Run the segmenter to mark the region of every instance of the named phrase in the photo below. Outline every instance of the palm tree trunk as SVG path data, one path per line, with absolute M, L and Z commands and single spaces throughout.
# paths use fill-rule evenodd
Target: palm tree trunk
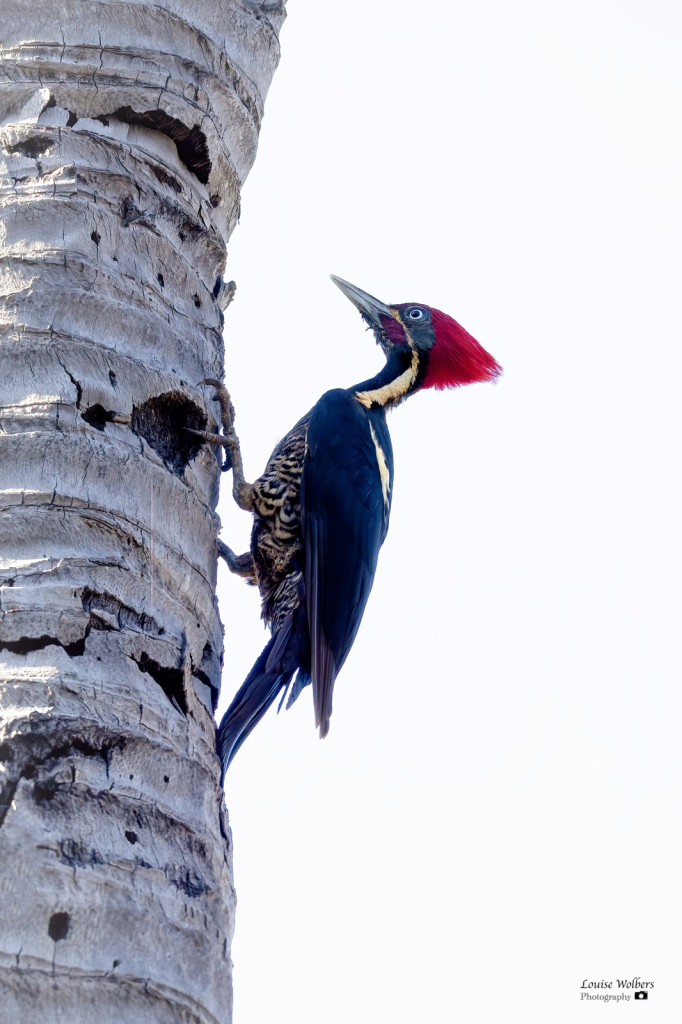
M 228 238 L 238 218 L 240 187 L 254 159 L 265 94 L 278 59 L 282 3 L 163 0 L 157 4 L 71 0 L 20 0 L 3 8 L 0 116 L 2 230 L 0 281 L 0 1022 L 227 1022 L 231 1020 L 231 941 L 234 917 L 230 835 L 219 780 L 212 713 L 220 685 L 222 634 L 215 598 L 219 464 L 183 427 L 217 429 L 216 410 L 199 380 L 223 376 L 222 312 L 233 292 L 222 280 Z

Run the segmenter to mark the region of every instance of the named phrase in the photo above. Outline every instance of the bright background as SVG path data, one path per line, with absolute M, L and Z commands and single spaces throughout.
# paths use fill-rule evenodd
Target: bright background
M 361 632 L 336 687 L 331 733 L 323 745 L 315 734 L 310 690 L 288 714 L 270 712 L 235 759 L 226 783 L 239 905 L 234 947 L 235 1024 L 354 1024 L 521 1020 L 535 1024 L 601 1018 L 603 1003 L 580 1003 L 582 979 L 643 978 L 656 986 L 645 1008 L 632 1002 L 607 1012 L 668 1023 L 682 1016 L 682 847 L 679 660 L 681 566 L 679 460 L 682 7 L 660 0 L 415 2 L 291 0 L 255 167 L 243 192 L 242 222 L 231 242 L 227 273 L 239 287 L 226 321 L 227 380 L 235 402 L 248 479 L 259 475 L 274 444 L 326 389 L 366 379 L 383 361 L 355 311 L 327 278 L 334 271 L 387 302 L 426 301 L 458 318 L 506 368 L 499 384 L 416 396 L 389 417 L 397 465 L 392 522 Z M 221 569 L 220 604 L 227 634 L 222 711 L 266 642 L 256 593 Z M 221 506 L 224 540 L 240 551 L 247 549 L 251 518 L 232 506 L 226 479 Z

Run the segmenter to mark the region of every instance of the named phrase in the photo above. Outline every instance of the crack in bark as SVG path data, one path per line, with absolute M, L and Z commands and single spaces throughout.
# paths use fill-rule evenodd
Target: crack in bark
M 184 687 L 184 672 L 179 668 L 167 668 L 162 666 L 156 661 L 152 659 L 143 651 L 140 655 L 132 657 L 142 672 L 149 674 L 162 689 L 173 706 L 183 715 L 187 716 L 187 705 Z
M 20 779 L 18 778 L 2 787 L 0 791 L 0 828 L 2 827 L 5 818 L 14 798 L 15 793 L 19 783 Z
M 219 660 L 215 658 L 213 648 L 209 640 L 203 647 L 201 662 L 196 667 L 190 654 L 191 675 L 210 688 L 211 694 L 212 711 L 215 713 L 219 699 L 220 687 L 215 685 L 210 676 L 208 671 L 212 668 L 216 671 L 219 680 L 222 667 L 222 654 Z
M 183 867 L 179 869 L 175 866 L 166 866 L 165 873 L 168 880 L 177 890 L 182 892 L 190 898 L 197 898 L 211 891 L 211 887 L 199 876 L 189 868 Z
M 155 618 L 143 612 L 138 612 L 108 592 L 97 592 L 86 586 L 81 597 L 84 610 L 97 617 L 100 622 L 104 622 L 104 629 L 117 629 L 122 631 L 128 629 L 157 636 L 165 635 L 165 628 L 160 626 Z M 117 626 L 113 626 L 98 616 L 97 611 L 116 618 Z
M 49 646 L 58 646 L 63 648 L 70 657 L 78 657 L 84 655 L 85 640 L 91 631 L 88 625 L 82 638 L 67 644 L 56 637 L 52 637 L 44 634 L 39 637 L 22 637 L 15 641 L 0 641 L 0 651 L 6 651 L 17 654 L 24 655 L 34 651 L 41 650 Z
M 83 391 L 82 385 L 75 378 L 65 365 L 57 353 L 57 359 L 60 364 L 76 389 L 77 394 L 76 407 L 80 411 L 80 404 L 82 399 Z M 50 329 L 51 341 L 52 339 L 52 329 Z
M 10 147 L 8 147 L 6 151 L 12 154 L 18 153 L 36 161 L 40 171 L 40 166 L 37 159 L 44 154 L 54 143 L 53 139 L 44 135 L 32 135 Z
M 29 979 L 33 977 L 48 979 L 51 989 L 73 986 L 77 991 L 82 1002 L 84 983 L 92 985 L 92 1005 L 96 1005 L 101 996 L 101 986 L 105 983 L 121 992 L 121 1005 L 131 1007 L 134 997 L 142 998 L 144 1006 L 154 1007 L 159 1013 L 159 1020 L 166 1020 L 175 1024 L 224 1024 L 225 1018 L 221 1016 L 220 1020 L 205 1006 L 185 991 L 132 974 L 105 972 L 99 970 L 89 971 L 69 966 L 64 966 L 43 960 L 45 967 L 41 968 L 35 966 L 0 968 L 7 971 L 10 977 L 15 976 Z M 225 939 L 224 957 L 228 958 Z M 123 961 L 117 959 L 114 968 Z M 166 1009 L 170 1012 L 170 1017 L 165 1013 Z M 32 961 L 36 962 L 38 958 L 34 956 Z M 51 991 L 50 999 L 55 998 Z
M 57 746 L 50 749 L 42 756 L 34 756 L 28 748 L 34 740 L 37 747 L 45 738 L 40 735 L 20 735 L 21 745 L 5 741 L 0 747 L 0 760 L 6 763 L 13 764 L 15 760 L 22 761 L 23 753 L 23 767 L 0 788 L 0 828 L 3 823 L 14 798 L 18 785 L 22 778 L 31 780 L 35 778 L 39 770 L 50 762 L 57 762 L 66 757 L 78 754 L 87 757 L 99 757 L 104 761 L 108 777 L 110 753 L 115 749 L 124 750 L 126 740 L 120 736 L 116 741 L 100 743 L 98 747 L 79 736 L 75 736 Z M 33 789 L 33 797 L 37 804 L 51 800 L 60 787 L 60 783 L 54 779 L 36 780 Z
M 161 167 L 157 165 L 150 164 L 153 172 L 159 181 L 172 189 L 178 194 L 182 192 L 182 186 L 175 177 L 168 173 Z
M 22 637 L 18 640 L 0 642 L 0 650 L 22 655 L 51 646 L 59 646 L 71 657 L 82 657 L 85 652 L 85 642 L 91 630 L 123 632 L 132 626 L 134 631 L 150 635 L 155 631 L 157 636 L 166 634 L 163 627 L 159 627 L 154 618 L 143 613 L 139 614 L 109 594 L 98 594 L 86 588 L 83 594 L 83 608 L 91 613 L 82 638 L 67 644 L 58 638 L 45 635 L 38 637 Z M 150 675 L 161 688 L 174 708 L 186 718 L 188 709 L 184 685 L 184 672 L 182 667 L 168 667 L 149 657 L 145 650 L 138 654 L 128 655 L 143 673 Z M 92 611 L 93 607 L 107 614 L 116 613 L 118 625 L 114 625 Z M 0 761 L 8 759 L 1 756 L 3 750 L 7 751 L 8 745 L 3 743 L 0 747 Z M 208 685 L 214 690 L 209 680 Z
M 178 863 L 153 864 L 140 854 L 129 859 L 134 873 L 138 868 L 162 871 L 169 884 L 193 900 L 213 891 L 213 886 L 191 868 Z M 172 819 L 153 808 L 150 815 L 142 814 L 138 809 L 133 816 L 136 826 L 154 836 L 159 836 L 159 826 L 164 822 L 168 834 L 177 838 L 178 828 L 183 829 L 187 855 L 200 857 L 203 864 L 209 867 L 210 863 L 205 841 L 177 821 Z M 120 858 L 108 859 L 100 851 L 80 840 L 68 837 L 55 844 L 41 844 L 38 848 L 51 851 L 68 867 L 81 869 L 110 865 Z M 59 790 L 65 789 L 62 782 L 54 778 L 34 783 L 33 796 L 36 803 L 51 801 Z M 142 838 L 135 832 L 127 828 L 122 834 L 131 845 L 137 845 Z M 18 780 L 13 784 L 9 805 L 17 788 Z M 84 788 L 88 794 L 94 796 L 88 786 Z M 110 797 L 112 802 L 119 803 L 117 797 Z
M 129 106 L 123 106 L 108 115 L 131 125 L 136 125 L 161 132 L 175 142 L 179 158 L 203 185 L 207 184 L 211 169 L 211 164 L 206 136 L 197 123 L 191 129 L 177 118 L 171 116 L 161 109 L 136 112 Z
M 150 535 L 150 529 L 148 523 L 118 510 L 114 514 L 110 508 L 90 501 L 87 508 L 73 507 L 66 503 L 63 495 L 58 495 L 63 502 L 58 505 L 59 513 L 64 516 L 71 515 L 82 517 L 86 520 L 91 519 L 98 524 L 104 519 L 106 528 L 115 532 L 124 539 L 124 543 L 144 552 L 146 547 L 143 537 Z M 161 542 L 179 561 L 187 566 L 188 573 L 195 575 L 211 589 L 212 583 L 205 568 L 192 562 L 180 548 L 173 545 L 165 538 L 161 538 Z M 22 492 L 21 508 L 37 511 L 44 509 L 44 503 L 30 500 L 31 495 Z M 16 503 L 3 505 L 0 501 L 0 512 L 16 508 Z M 208 504 L 202 501 L 202 507 L 208 511 L 211 515 L 215 514 Z M 123 527 L 130 524 L 130 530 Z

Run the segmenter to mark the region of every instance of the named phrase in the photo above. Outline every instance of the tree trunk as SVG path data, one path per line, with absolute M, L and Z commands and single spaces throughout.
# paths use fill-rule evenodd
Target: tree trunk
M 234 913 L 229 827 L 220 788 L 212 712 L 220 685 L 222 634 L 215 601 L 219 463 L 182 428 L 219 429 L 210 390 L 195 387 L 202 378 L 223 376 L 222 312 L 233 291 L 222 279 L 227 240 L 238 219 L 240 187 L 254 159 L 266 91 L 278 59 L 282 4 L 252 0 L 163 0 L 156 4 L 94 0 L 19 0 L 3 8 L 0 131 L 3 234 L 0 268 L 0 890 L 0 1019 L 3 1023 L 224 1022 L 231 1020 L 231 941 Z

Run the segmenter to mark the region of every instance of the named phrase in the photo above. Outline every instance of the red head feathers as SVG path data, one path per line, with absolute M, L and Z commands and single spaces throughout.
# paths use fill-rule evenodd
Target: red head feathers
M 421 304 L 403 303 L 389 306 L 341 278 L 332 275 L 332 279 L 360 312 L 366 322 L 374 329 L 377 342 L 388 356 L 391 346 L 410 346 L 421 361 L 425 359 L 426 367 L 415 389 L 413 377 L 408 390 L 399 392 L 404 398 L 409 391 L 425 388 L 451 388 L 478 382 L 492 381 L 502 373 L 502 368 L 490 354 L 454 319 L 438 310 Z
M 428 365 L 420 387 L 441 389 L 461 386 L 477 382 L 492 381 L 502 373 L 502 368 L 492 356 L 454 319 L 438 310 L 431 307 L 424 307 L 430 310 L 435 336 L 435 343 L 429 353 Z

